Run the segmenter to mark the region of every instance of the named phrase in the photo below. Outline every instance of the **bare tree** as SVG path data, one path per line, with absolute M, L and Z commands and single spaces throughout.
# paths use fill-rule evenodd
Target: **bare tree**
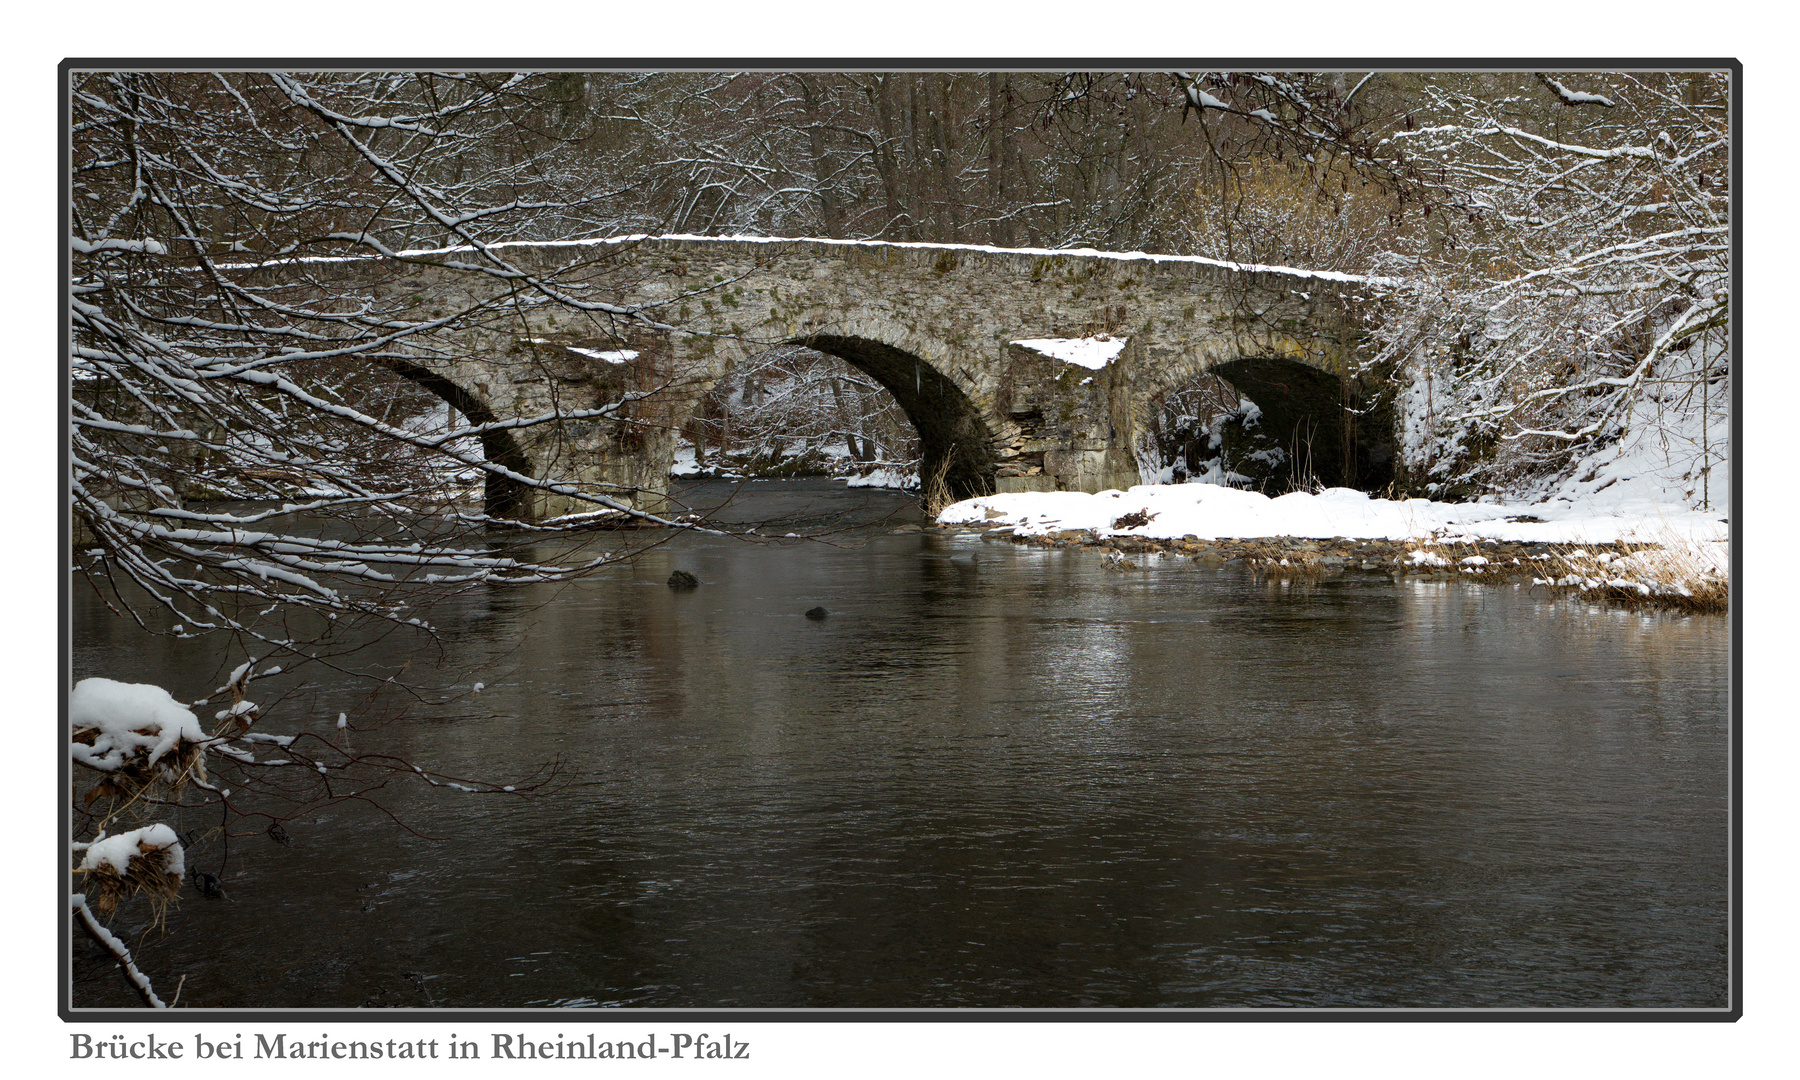
M 1523 77 L 1497 86 L 1463 80 L 1428 80 L 1417 130 L 1394 135 L 1419 160 L 1436 163 L 1437 185 L 1468 209 L 1436 229 L 1436 242 L 1415 258 L 1393 258 L 1389 266 L 1405 278 L 1403 313 L 1380 330 L 1392 356 L 1405 358 L 1416 379 L 1434 380 L 1444 400 L 1429 424 L 1480 473 L 1501 481 L 1522 475 L 1555 475 L 1581 454 L 1638 425 L 1693 431 L 1703 444 L 1671 451 L 1690 456 L 1702 476 L 1722 450 L 1705 444 L 1709 414 L 1723 406 L 1729 380 L 1730 266 L 1729 76 L 1721 71 Z
M 458 542 L 493 523 L 485 513 L 440 513 L 470 475 L 485 478 L 488 493 L 545 491 L 622 514 L 639 512 L 594 485 L 523 471 L 515 438 L 530 426 L 623 417 L 626 399 L 520 418 L 498 417 L 454 395 L 444 428 L 418 422 L 428 406 L 418 387 L 445 393 L 427 359 L 456 353 L 458 334 L 517 309 L 554 305 L 606 326 L 658 325 L 641 310 L 600 301 L 514 261 L 499 242 L 595 213 L 590 201 L 540 177 L 540 158 L 518 153 L 513 128 L 544 83 L 526 76 L 99 73 L 74 77 L 70 313 L 73 335 L 72 494 L 82 572 L 148 628 L 161 629 L 116 587 L 128 579 L 188 633 L 225 629 L 286 648 L 292 640 L 256 626 L 255 611 L 315 611 L 327 624 L 358 616 L 405 620 L 400 595 L 480 584 L 550 580 L 583 568 L 530 565 Z M 460 307 L 424 312 L 380 290 L 382 276 L 421 262 L 494 285 Z M 337 534 L 286 525 L 295 515 L 348 522 Z M 283 501 L 246 510 L 217 507 L 219 497 Z
M 433 359 L 454 355 L 465 331 L 550 306 L 603 331 L 668 330 L 644 310 L 599 299 L 577 279 L 607 255 L 598 247 L 548 271 L 519 261 L 502 243 L 606 226 L 609 195 L 572 166 L 565 142 L 537 122 L 561 107 L 568 86 L 554 77 L 445 73 L 160 73 L 74 72 L 70 102 L 70 493 L 78 571 L 114 609 L 151 633 L 222 636 L 222 647 L 250 657 L 207 702 L 183 705 L 158 688 L 86 679 L 70 700 L 70 752 L 85 776 L 76 789 L 75 921 L 114 956 L 146 1004 L 161 1004 L 123 942 L 100 922 L 130 896 L 165 903 L 183 883 L 184 845 L 159 818 L 214 811 L 223 835 L 280 834 L 283 820 L 326 804 L 374 800 L 394 778 L 515 797 L 534 791 L 545 775 L 496 784 L 450 778 L 375 748 L 352 746 L 350 717 L 271 736 L 252 727 L 268 708 L 245 695 L 253 676 L 332 660 L 332 648 L 356 649 L 352 626 L 423 627 L 421 603 L 460 589 L 561 580 L 626 555 L 576 552 L 566 564 L 542 565 L 487 544 L 487 531 L 509 513 L 505 497 L 541 493 L 614 514 L 648 516 L 602 484 L 522 466 L 519 433 L 571 421 L 628 421 L 638 392 L 524 417 L 499 417 L 434 374 Z M 426 311 L 384 287 L 388 276 L 423 266 L 478 283 L 465 301 Z M 210 731 L 191 711 L 224 697 Z M 487 489 L 483 505 L 462 503 L 471 480 Z
M 1392 379 L 1415 485 L 1434 491 L 1540 483 L 1636 424 L 1693 431 L 1697 446 L 1685 448 L 1702 483 L 1719 450 L 1707 444 L 1708 415 L 1728 392 L 1730 75 L 1717 71 L 1626 73 L 1390 73 L 1180 72 L 1171 76 L 1220 176 L 1217 208 L 1198 214 L 1197 242 L 1228 258 L 1315 260 L 1388 276 L 1393 297 L 1372 332 L 1380 348 L 1368 366 Z M 1367 241 L 1339 251 L 1310 242 L 1317 222 L 1332 218 L 1336 235 Z M 1284 170 L 1312 189 L 1270 185 Z M 1305 214 L 1285 213 L 1298 197 L 1312 203 Z M 1363 227 L 1386 216 L 1387 234 Z

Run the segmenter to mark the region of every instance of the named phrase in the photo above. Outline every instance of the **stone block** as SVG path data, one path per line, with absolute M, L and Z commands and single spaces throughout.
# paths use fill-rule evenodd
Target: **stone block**
M 1002 476 L 995 479 L 997 493 L 1009 493 L 1051 491 L 1059 490 L 1056 478 L 1050 475 L 1039 474 L 1028 476 Z

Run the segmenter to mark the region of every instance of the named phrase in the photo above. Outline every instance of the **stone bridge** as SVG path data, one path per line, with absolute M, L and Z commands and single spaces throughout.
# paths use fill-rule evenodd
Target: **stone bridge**
M 421 317 L 486 303 L 490 312 L 446 351 L 424 350 L 398 367 L 478 422 L 598 409 L 625 399 L 614 412 L 495 433 L 486 440 L 486 454 L 529 476 L 563 475 L 652 511 L 664 507 L 676 436 L 705 392 L 742 361 L 777 344 L 801 345 L 840 357 L 890 390 L 921 436 L 923 477 L 940 476 L 956 498 L 997 491 L 1125 488 L 1160 466 L 1147 451 L 1149 423 L 1164 394 L 1206 372 L 1217 373 L 1259 404 L 1275 433 L 1302 432 L 1314 445 L 1315 473 L 1327 483 L 1355 483 L 1359 466 L 1344 404 L 1356 397 L 1352 364 L 1363 338 L 1359 312 L 1377 283 L 1344 275 L 1233 265 L 1194 257 L 894 243 L 746 238 L 659 237 L 506 247 L 504 257 L 576 298 L 640 306 L 661 328 L 539 301 L 529 289 L 431 264 L 392 264 L 377 288 Z M 489 481 L 488 508 L 503 517 L 542 518 L 591 507 Z M 1083 347 L 1092 355 L 1089 367 L 1057 356 Z

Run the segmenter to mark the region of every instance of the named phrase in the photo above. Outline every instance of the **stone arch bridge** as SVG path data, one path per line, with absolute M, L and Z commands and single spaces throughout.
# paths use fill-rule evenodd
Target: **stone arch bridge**
M 1150 420 L 1165 392 L 1206 372 L 1218 373 L 1259 405 L 1275 431 L 1303 431 L 1314 444 L 1315 473 L 1327 483 L 1356 483 L 1359 457 L 1341 405 L 1354 396 L 1353 362 L 1364 339 L 1360 314 L 1381 283 L 1349 276 L 1135 253 L 762 238 L 655 237 L 581 243 L 507 246 L 503 255 L 520 268 L 551 279 L 568 295 L 642 308 L 661 327 L 574 311 L 568 305 L 505 299 L 506 282 L 428 263 L 391 264 L 377 288 L 421 317 L 484 303 L 496 314 L 461 331 L 456 346 L 395 364 L 477 423 L 599 408 L 626 399 L 613 413 L 496 432 L 484 440 L 487 455 L 528 476 L 562 475 L 652 511 L 663 509 L 676 437 L 706 391 L 745 358 L 778 344 L 803 345 L 842 358 L 890 390 L 920 433 L 925 477 L 941 476 L 955 497 L 1015 490 L 1105 490 L 1143 482 Z M 489 512 L 537 520 L 592 507 L 489 478 Z M 1058 357 L 1086 350 L 1089 366 Z

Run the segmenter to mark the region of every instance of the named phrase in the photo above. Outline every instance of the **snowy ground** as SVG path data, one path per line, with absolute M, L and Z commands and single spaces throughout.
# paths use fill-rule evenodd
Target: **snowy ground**
M 1489 569 L 1482 555 L 1459 557 L 1465 547 L 1487 541 L 1561 545 L 1567 550 L 1543 566 L 1542 584 L 1571 588 L 1585 595 L 1605 595 L 1716 611 L 1728 604 L 1730 563 L 1729 525 L 1716 514 L 1640 497 L 1553 499 L 1531 504 L 1447 503 L 1418 499 L 1391 502 L 1346 488 L 1274 497 L 1212 484 L 1142 485 L 1126 491 L 998 494 L 953 504 L 937 518 L 940 524 L 1012 529 L 1015 536 L 1032 536 L 1076 530 L 1098 538 L 1225 540 L 1282 537 L 1402 541 L 1414 545 L 1402 560 L 1406 569 L 1452 568 L 1478 576 Z
M 732 470 L 718 471 L 720 467 L 715 461 L 703 466 L 698 463 L 694 446 L 690 443 L 677 443 L 671 475 L 675 477 L 704 476 L 718 475 L 728 479 L 742 478 Z
M 1577 577 L 1604 580 L 1617 571 L 1664 588 L 1697 581 L 1720 582 L 1728 575 L 1730 544 L 1730 466 L 1729 417 L 1723 388 L 1712 401 L 1701 386 L 1680 384 L 1642 396 L 1626 419 L 1624 436 L 1584 458 L 1560 480 L 1527 485 L 1512 496 L 1458 504 L 1424 499 L 1386 500 L 1345 488 L 1270 497 L 1229 486 L 1217 471 L 1182 484 L 1153 484 L 1095 494 L 1065 492 L 994 495 L 953 504 L 939 516 L 939 523 L 1008 527 L 1027 537 L 1077 529 L 1100 536 L 1210 540 L 1284 537 L 1416 541 L 1423 547 L 1496 541 L 1581 547 L 1621 544 L 1658 551 L 1571 553 L 1568 569 Z
M 913 490 L 919 487 L 919 478 L 916 469 L 908 467 L 877 467 L 867 475 L 851 475 L 837 478 L 846 481 L 848 487 L 860 487 L 883 488 L 899 490 Z
M 1031 536 L 1074 530 L 1100 537 L 1217 540 L 1282 537 L 1412 541 L 1411 561 L 1421 566 L 1448 565 L 1447 547 L 1493 541 L 1565 546 L 1549 584 L 1612 595 L 1673 598 L 1680 604 L 1711 596 L 1707 610 L 1719 610 L 1729 589 L 1730 543 L 1727 432 L 1722 419 L 1702 437 L 1696 425 L 1641 424 L 1630 436 L 1582 461 L 1568 479 L 1532 497 L 1456 504 L 1423 499 L 1387 500 L 1344 488 L 1272 497 L 1215 483 L 1157 484 L 1097 493 L 1055 492 L 993 495 L 953 504 L 938 517 L 940 524 L 1011 528 L 1016 535 Z M 1583 550 L 1617 544 L 1640 550 Z
M 1583 459 L 1564 481 L 1539 495 L 1599 509 L 1616 507 L 1626 511 L 1633 507 L 1671 502 L 1710 511 L 1718 518 L 1729 518 L 1731 471 L 1729 414 L 1718 401 L 1705 408 L 1680 409 L 1661 407 L 1654 401 L 1640 400 L 1634 407 L 1623 439 Z
M 1728 527 L 1719 514 L 1691 510 L 1681 504 L 1631 499 L 1573 501 L 1561 498 L 1525 505 L 1494 503 L 1448 503 L 1419 499 L 1389 501 L 1349 489 L 1329 489 L 1319 494 L 1293 493 L 1273 498 L 1218 485 L 1191 483 L 1179 485 L 1148 485 L 1101 493 L 1043 492 L 992 495 L 953 504 L 938 517 L 939 523 L 1013 527 L 1024 536 L 1072 529 L 1141 537 L 1214 539 L 1287 536 L 1314 538 L 1412 539 L 1454 542 L 1457 537 L 1555 544 L 1663 543 L 1673 540 L 1712 542 L 1728 540 Z M 1130 524 L 1132 514 L 1147 517 L 1145 524 Z

